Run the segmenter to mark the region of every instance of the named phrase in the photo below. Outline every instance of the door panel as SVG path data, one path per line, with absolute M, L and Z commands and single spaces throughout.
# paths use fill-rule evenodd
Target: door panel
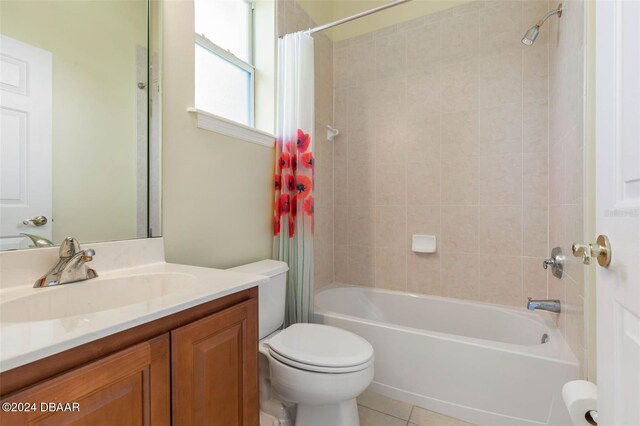
M 8 37 L 0 35 L 0 130 L 0 250 L 27 247 L 29 241 L 18 234 L 22 232 L 35 234 L 48 239 L 52 239 L 52 58 L 51 53 Z M 24 225 L 22 221 L 39 215 L 47 217 L 48 223 L 42 226 Z
M 597 267 L 597 329 L 598 405 L 599 425 L 640 425 L 640 321 L 640 42 L 640 2 L 613 0 L 596 2 L 596 152 L 596 233 L 607 235 L 611 243 L 612 260 L 608 268 Z

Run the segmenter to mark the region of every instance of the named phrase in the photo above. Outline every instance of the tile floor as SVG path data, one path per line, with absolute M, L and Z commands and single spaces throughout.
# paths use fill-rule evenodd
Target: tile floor
M 472 424 L 453 418 L 449 417 L 400 401 L 395 400 L 368 390 L 357 398 L 360 421 L 360 426 L 469 426 Z

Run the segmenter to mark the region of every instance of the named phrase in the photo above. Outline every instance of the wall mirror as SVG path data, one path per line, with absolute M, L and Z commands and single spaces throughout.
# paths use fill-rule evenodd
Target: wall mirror
M 160 236 L 160 161 L 159 18 L 158 3 L 145 0 L 4 1 L 0 2 L 0 101 L 1 123 L 0 156 L 0 249 L 5 250 L 58 245 L 64 237 L 73 236 L 81 242 L 92 242 Z

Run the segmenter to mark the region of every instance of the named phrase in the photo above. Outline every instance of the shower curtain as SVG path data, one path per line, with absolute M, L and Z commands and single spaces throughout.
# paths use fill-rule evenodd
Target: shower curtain
M 286 35 L 278 41 L 278 78 L 276 160 L 275 168 L 274 239 L 274 258 L 286 262 L 290 268 L 287 277 L 287 288 L 285 325 L 311 321 L 313 302 L 313 257 L 314 201 L 313 191 L 314 177 L 313 136 L 314 120 L 314 50 L 312 37 L 304 31 Z

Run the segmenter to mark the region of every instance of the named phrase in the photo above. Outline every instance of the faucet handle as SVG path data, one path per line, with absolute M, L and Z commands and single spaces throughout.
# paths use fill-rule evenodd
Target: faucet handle
M 93 256 L 95 256 L 95 252 L 93 249 L 89 248 L 89 249 L 84 250 L 83 259 L 82 257 L 83 262 L 89 262 L 93 260 Z
M 66 237 L 62 242 L 60 246 L 59 253 L 59 258 L 71 258 L 80 251 L 80 245 L 78 241 L 73 237 Z

